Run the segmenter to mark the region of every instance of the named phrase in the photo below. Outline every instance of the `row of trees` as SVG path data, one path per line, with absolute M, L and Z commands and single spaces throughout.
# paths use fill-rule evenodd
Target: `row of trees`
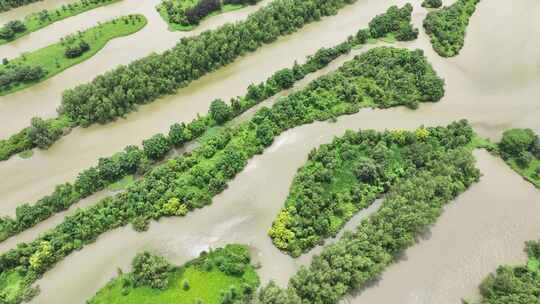
M 434 49 L 440 56 L 447 57 L 452 57 L 458 55 L 464 44 L 467 26 L 468 26 L 470 17 L 475 13 L 476 6 L 481 0 L 458 0 L 453 4 L 436 11 L 429 12 L 424 20 L 423 25 L 427 33 L 430 37 Z
M 80 125 L 87 126 L 96 122 L 105 123 L 134 110 L 137 105 L 151 102 L 161 96 L 174 93 L 178 88 L 188 85 L 192 81 L 233 61 L 244 54 L 255 50 L 264 44 L 274 42 L 278 37 L 292 33 L 306 24 L 318 20 L 322 17 L 336 13 L 338 9 L 355 1 L 352 0 L 333 0 L 329 1 L 311 0 L 276 0 L 250 16 L 244 21 L 225 25 L 215 30 L 207 31 L 196 37 L 184 38 L 172 49 L 160 54 L 154 54 L 125 66 L 121 66 L 96 78 L 90 83 L 82 85 L 64 92 L 60 112 L 67 115 Z
M 188 6 L 184 1 L 172 0 L 164 0 L 158 9 L 165 9 L 167 16 L 169 22 L 186 26 L 194 25 L 198 25 L 200 21 L 211 14 L 222 10 L 224 5 L 254 5 L 261 0 L 199 0 L 192 5 Z
M 321 48 L 314 54 L 308 57 L 305 63 L 301 65 L 295 63 L 293 67 L 280 70 L 258 85 L 249 85 L 246 96 L 232 98 L 228 104 L 219 99 L 212 102 L 209 111 L 209 115 L 198 117 L 188 124 L 182 123 L 176 123 L 171 126 L 167 135 L 157 134 L 148 139 L 143 141 L 142 149 L 135 146 L 128 146 L 124 150 L 106 158 L 100 158 L 97 165 L 81 172 L 74 183 L 69 183 L 58 185 L 53 193 L 39 200 L 32 205 L 28 204 L 23 204 L 17 208 L 15 219 L 7 217 L 0 219 L 0 241 L 29 228 L 55 214 L 68 208 L 82 199 L 100 190 L 130 174 L 142 175 L 147 172 L 154 162 L 159 161 L 175 147 L 180 148 L 185 144 L 199 137 L 210 128 L 224 124 L 255 105 L 283 90 L 292 87 L 295 82 L 302 79 L 307 75 L 323 68 L 339 56 L 349 52 L 353 47 L 361 42 L 351 37 L 342 43 L 332 48 Z M 68 117 L 64 116 L 53 120 L 32 119 L 32 127 L 26 129 L 24 134 L 14 139 L 14 143 L 18 143 L 22 146 L 35 144 L 42 148 L 47 148 L 72 125 Z M 14 149 L 17 150 L 17 145 L 13 144 Z
M 442 0 L 424 0 L 422 3 L 422 7 L 431 8 L 439 8 L 443 5 Z
M 205 74 L 231 62 L 238 57 L 248 52 L 255 50 L 265 43 L 270 43 L 282 35 L 288 34 L 308 23 L 318 20 L 323 16 L 333 14 L 344 5 L 354 2 L 354 0 L 337 0 L 327 1 L 311 0 L 307 1 L 293 0 L 277 0 L 249 17 L 247 21 L 229 24 L 212 31 L 207 31 L 196 37 L 182 39 L 176 47 L 160 55 L 154 54 L 125 66 L 121 66 L 114 70 L 98 77 L 88 84 L 82 85 L 64 93 L 62 106 L 60 108 L 60 119 L 65 116 L 76 125 L 86 126 L 96 122 L 105 123 L 136 109 L 136 105 L 151 102 L 165 94 L 172 94 L 178 88 L 186 85 Z M 35 148 L 36 144 L 31 142 L 27 135 L 30 128 L 26 128 L 6 139 L 0 141 L 0 160 L 5 160 L 17 153 Z
M 338 303 L 349 292 L 365 286 L 380 276 L 383 271 L 407 248 L 413 245 L 419 235 L 435 222 L 442 212 L 443 207 L 479 179 L 480 173 L 475 167 L 473 154 L 465 146 L 472 139 L 473 131 L 466 122 L 457 122 L 445 128 L 436 128 L 420 129 L 413 133 L 403 132 L 404 138 L 415 139 L 420 134 L 429 134 L 423 138 L 429 143 L 422 148 L 426 162 L 424 166 L 415 170 L 411 176 L 401 180 L 391 187 L 380 209 L 373 215 L 360 223 L 354 232 L 348 232 L 334 244 L 324 248 L 321 254 L 315 257 L 310 266 L 301 268 L 291 279 L 287 289 L 282 289 L 271 283 L 262 289 L 258 295 L 256 303 L 263 304 L 269 303 L 292 304 L 323 304 Z M 391 138 L 397 145 L 400 136 L 393 132 L 385 132 L 380 138 Z M 348 133 L 347 137 L 361 139 L 366 136 L 361 132 L 357 134 Z M 413 139 L 412 145 L 418 145 Z
M 67 255 L 96 240 L 102 233 L 130 223 L 156 220 L 164 216 L 176 216 L 210 204 L 213 197 L 224 190 L 229 182 L 247 165 L 248 160 L 268 147 L 276 136 L 286 130 L 301 125 L 359 111 L 365 98 L 370 98 L 372 103 L 380 107 L 403 105 L 398 103 L 401 99 L 394 100 L 389 104 L 385 96 L 406 95 L 419 101 L 436 100 L 442 89 L 428 84 L 435 79 L 440 83 L 440 79 L 426 73 L 427 68 L 421 51 L 387 48 L 374 48 L 347 63 L 335 73 L 315 80 L 304 89 L 281 99 L 270 108 L 262 108 L 249 120 L 231 128 L 226 128 L 210 137 L 191 153 L 171 159 L 165 163 L 156 167 L 124 192 L 113 197 L 109 197 L 88 208 L 78 210 L 75 214 L 69 216 L 58 226 L 48 231 L 32 242 L 24 243 L 0 256 L 0 271 L 8 274 L 18 270 L 29 284 Z M 41 242 L 49 242 L 52 248 L 50 256 L 39 269 L 32 268 L 28 261 L 39 252 Z M 349 86 L 368 82 L 374 90 L 364 91 L 361 85 Z M 414 81 L 404 72 L 412 68 L 416 73 Z M 370 66 L 386 67 L 373 75 Z M 410 79 L 392 79 L 400 75 Z
M 9 10 L 18 7 L 27 5 L 42 0 L 0 0 L 0 12 L 8 11 Z

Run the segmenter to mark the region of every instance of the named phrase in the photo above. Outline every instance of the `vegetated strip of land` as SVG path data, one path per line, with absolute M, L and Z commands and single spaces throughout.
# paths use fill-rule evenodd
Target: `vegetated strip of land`
M 11 42 L 24 36 L 48 26 L 54 23 L 99 7 L 111 4 L 122 0 L 80 0 L 80 1 L 61 6 L 61 7 L 50 11 L 48 10 L 44 10 L 37 13 L 33 13 L 27 16 L 22 20 L 13 20 L 0 27 L 0 45 Z
M 291 193 L 286 203 L 286 207 L 280 212 L 269 233 L 275 245 L 280 249 L 297 256 L 318 244 L 325 238 L 335 235 L 352 216 L 361 209 L 367 207 L 400 177 L 409 173 L 409 163 L 405 163 L 401 158 L 399 151 L 394 151 L 396 159 L 388 160 L 397 162 L 385 169 L 375 163 L 381 163 L 385 156 L 381 154 L 380 159 L 375 160 L 371 158 L 371 154 L 380 150 L 374 151 L 375 143 L 371 146 L 360 147 L 354 152 L 348 144 L 344 149 L 342 157 L 339 152 L 333 151 L 329 154 L 324 153 L 330 148 L 326 146 L 320 157 L 315 151 L 309 157 L 314 160 L 300 170 L 291 187 Z M 376 16 L 369 24 L 370 36 L 382 36 L 383 33 L 390 34 L 400 40 L 408 40 L 416 38 L 411 23 L 412 6 L 408 4 L 400 8 L 393 6 L 384 14 Z M 419 57 L 417 65 L 425 65 L 426 72 L 423 77 L 431 79 L 438 79 L 437 75 L 425 60 Z M 401 76 L 405 79 L 412 70 L 398 66 L 388 77 L 397 79 Z M 357 178 L 359 167 L 375 170 L 374 176 L 360 180 Z M 407 98 L 413 100 L 412 96 L 421 96 L 421 92 L 417 87 L 415 92 L 410 92 Z M 370 84 L 361 79 L 360 84 L 369 90 L 373 88 Z M 407 36 L 401 36 L 400 28 L 408 28 L 407 32 L 412 34 Z M 442 91 L 443 82 L 440 78 L 436 86 Z M 343 94 L 353 94 L 346 89 Z M 416 88 L 410 82 L 407 87 Z
M 240 9 L 249 5 L 253 5 L 261 1 L 259 0 L 163 0 L 156 8 L 162 18 L 166 21 L 169 26 L 169 29 L 175 31 L 190 31 L 197 27 L 202 20 L 208 17 Z
M 252 157 L 263 152 L 266 147 L 270 146 L 276 136 L 287 130 L 298 126 L 358 112 L 363 107 L 385 108 L 403 105 L 414 107 L 420 102 L 437 101 L 443 96 L 444 91 L 441 79 L 430 73 L 430 67 L 421 50 L 413 51 L 384 47 L 370 50 L 345 64 L 334 73 L 318 78 L 303 89 L 279 100 L 270 108 L 262 108 L 249 120 L 231 128 L 227 128 L 213 135 L 191 153 L 171 159 L 155 168 L 142 179 L 137 181 L 125 192 L 102 200 L 91 207 L 79 210 L 56 227 L 46 232 L 32 242 L 24 243 L 0 256 L 0 271 L 8 276 L 16 272 L 21 274 L 20 280 L 0 283 L 10 290 L 17 290 L 7 303 L 19 303 L 24 294 L 32 293 L 31 284 L 63 258 L 73 252 L 96 240 L 101 234 L 130 223 L 138 230 L 147 230 L 150 221 L 166 216 L 183 216 L 192 210 L 210 204 L 214 196 L 226 189 L 227 183 L 242 171 Z M 161 141 L 148 149 L 154 149 L 161 145 Z
M 209 304 L 246 303 L 252 298 L 259 284 L 259 278 L 251 261 L 248 246 L 233 244 L 207 252 L 202 252 L 199 257 L 179 267 L 172 266 L 164 258 L 145 252 L 137 255 L 132 263 L 133 272 L 119 275 L 98 291 L 96 295 L 87 302 L 90 304 L 118 304 L 125 303 L 136 304 L 149 303 L 172 304 L 196 304 L 200 303 Z
M 43 0 L 0 0 L 0 12 L 3 12 L 11 10 L 11 9 L 27 5 L 36 2 L 41 1 Z
M 423 23 L 426 33 L 430 36 L 432 45 L 435 51 L 442 57 L 452 57 L 458 55 L 464 44 L 466 32 L 469 20 L 475 11 L 476 6 L 481 0 L 458 0 L 453 4 L 438 10 L 429 12 L 426 17 Z
M 499 266 L 495 273 L 490 274 L 481 284 L 479 288 L 480 289 L 481 299 L 477 304 L 531 304 L 540 302 L 540 293 L 538 292 L 540 288 L 540 241 L 532 241 L 526 243 L 526 250 L 528 257 L 528 261 L 526 265 L 512 266 Z M 472 304 L 473 302 L 463 300 L 463 304 Z
M 421 128 L 413 132 L 390 131 L 379 133 L 372 131 L 350 132 L 343 138 L 337 139 L 331 147 L 326 146 L 329 153 L 336 152 L 333 148 L 340 146 L 345 150 L 348 146 L 377 144 L 382 153 L 392 154 L 397 149 L 404 152 L 416 166 L 408 177 L 401 179 L 391 186 L 379 210 L 374 214 L 360 223 L 354 232 L 348 232 L 337 242 L 324 248 L 321 254 L 314 258 L 310 266 L 301 268 L 291 279 L 286 289 L 282 289 L 271 283 L 264 287 L 258 295 L 258 304 L 285 303 L 289 304 L 312 303 L 338 303 L 348 293 L 354 290 L 358 290 L 379 277 L 388 266 L 397 260 L 405 249 L 415 244 L 417 238 L 436 221 L 443 211 L 443 207 L 467 189 L 479 179 L 480 173 L 475 167 L 475 160 L 468 146 L 474 135 L 472 128 L 464 120 L 445 127 Z
M 412 10 L 411 6 L 407 5 L 400 9 L 395 6 L 389 8 L 386 13 L 375 17 L 370 23 L 369 28 L 360 30 L 352 37 L 332 48 L 321 48 L 315 54 L 308 56 L 306 63 L 277 71 L 264 82 L 258 85 L 249 85 L 246 96 L 233 98 L 229 102 L 230 106 L 221 100 L 212 101 L 208 115 L 199 117 L 188 124 L 171 124 L 168 135 L 157 134 L 143 141 L 141 149 L 135 146 L 130 146 L 108 158 L 100 158 L 97 165 L 79 173 L 75 182 L 58 185 L 53 193 L 40 199 L 34 205 L 24 204 L 17 207 L 15 219 L 7 217 L 0 218 L 0 241 L 4 240 L 25 230 L 50 217 L 56 213 L 67 209 L 82 199 L 107 187 L 112 190 L 124 189 L 133 183 L 133 174 L 141 176 L 150 170 L 152 165 L 162 160 L 172 149 L 184 147 L 188 143 L 193 140 L 206 138 L 217 129 L 254 106 L 283 90 L 291 88 L 295 83 L 309 74 L 321 69 L 340 56 L 376 37 L 396 36 L 399 40 L 408 40 L 416 37 L 415 30 L 411 30 L 410 23 L 396 22 L 396 20 L 409 20 Z M 40 126 L 46 122 L 40 121 L 35 121 L 36 128 L 40 130 L 48 130 Z M 43 138 L 42 132 L 36 132 L 36 137 Z M 442 79 L 436 85 L 442 89 Z M 61 125 L 54 127 L 61 131 Z
M 97 53 L 112 39 L 125 36 L 130 35 L 142 29 L 147 23 L 146 17 L 142 15 L 126 15 L 101 24 L 81 32 L 62 38 L 60 42 L 53 44 L 41 49 L 28 53 L 26 53 L 0 66 L 0 96 L 5 95 L 27 88 L 56 75 L 68 68 L 80 63 L 92 57 Z
M 137 105 L 152 102 L 162 96 L 175 93 L 178 89 L 185 86 L 204 75 L 230 63 L 246 53 L 255 51 L 263 45 L 271 43 L 281 36 L 287 35 L 299 29 L 308 23 L 318 21 L 322 17 L 334 14 L 341 8 L 356 1 L 354 0 L 276 0 L 248 17 L 245 21 L 227 24 L 215 30 L 207 31 L 196 37 L 183 38 L 175 47 L 161 54 L 154 54 L 133 62 L 126 66 L 121 66 L 96 78 L 91 82 L 63 92 L 62 105 L 59 110 L 59 119 L 72 122 L 72 126 L 86 126 L 96 123 L 106 123 L 137 109 Z M 30 128 L 25 128 L 8 139 L 0 141 L 0 160 L 5 160 L 14 154 L 40 146 L 49 146 L 64 134 L 53 128 L 55 124 L 52 119 L 45 124 L 41 124 L 46 128 L 44 138 L 48 145 L 43 145 L 29 138 Z
M 540 189 L 540 137 L 530 129 L 509 129 L 503 133 L 503 137 L 498 145 L 498 152 L 509 166 L 518 173 L 525 179 Z

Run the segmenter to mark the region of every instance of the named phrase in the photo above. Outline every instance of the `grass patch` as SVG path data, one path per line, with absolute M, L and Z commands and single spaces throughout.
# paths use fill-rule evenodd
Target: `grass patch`
M 27 29 L 23 32 L 16 33 L 12 39 L 0 39 L 0 45 L 8 43 L 18 39 L 31 33 L 37 31 L 54 23 L 62 20 L 85 12 L 97 8 L 121 1 L 122 0 L 101 0 L 97 1 L 81 1 L 66 5 L 50 11 L 45 10 L 41 12 L 31 14 L 26 16 L 22 22 L 23 22 Z
M 173 22 L 172 22 L 170 17 L 166 9 L 163 4 L 159 4 L 156 8 L 163 20 L 165 20 L 168 25 L 169 31 L 190 31 L 195 29 L 198 25 L 185 25 Z M 242 4 L 226 4 L 222 6 L 221 10 L 213 12 L 201 20 L 201 21 L 214 16 L 233 11 L 241 9 L 247 6 Z M 198 0 L 178 0 L 174 1 L 175 5 L 181 6 L 184 9 L 192 7 L 197 4 Z
M 237 245 L 229 245 L 222 249 L 205 254 L 181 267 L 176 267 L 171 270 L 168 276 L 168 286 L 164 289 L 156 289 L 146 286 L 133 287 L 131 274 L 123 274 L 110 282 L 95 295 L 88 303 L 93 304 L 193 304 L 197 303 L 214 304 L 220 304 L 225 293 L 233 289 L 238 293 L 236 300 L 254 292 L 259 283 L 259 278 L 252 265 L 247 264 L 242 274 L 236 275 L 229 274 L 221 270 L 215 263 L 227 263 L 231 253 L 234 257 L 238 253 L 243 256 L 249 256 L 247 246 Z M 215 265 L 209 267 L 209 263 Z M 221 262 L 216 262 L 218 258 Z
M 497 147 L 496 143 L 491 142 L 490 139 L 481 137 L 477 134 L 475 134 L 472 139 L 470 143 L 466 147 L 470 150 L 481 149 L 485 149 L 488 151 L 496 151 Z
M 108 186 L 107 189 L 111 191 L 117 191 L 127 189 L 130 185 L 134 184 L 135 180 L 133 175 L 129 175 L 125 176 L 120 180 Z
M 540 167 L 540 159 L 535 159 L 530 162 L 528 166 L 524 168 L 519 166 L 516 162 L 515 160 L 511 159 L 506 161 L 510 166 L 513 170 L 520 174 L 523 178 L 531 183 L 536 187 L 540 189 L 540 177 L 535 175 L 535 170 Z
M 7 66 L 25 65 L 26 66 L 39 66 L 48 71 L 46 75 L 37 81 L 25 83 L 19 83 L 8 88 L 0 92 L 0 96 L 9 94 L 26 88 L 43 81 L 58 74 L 68 68 L 84 61 L 92 57 L 106 45 L 112 39 L 132 34 L 143 28 L 147 23 L 147 19 L 142 15 L 128 15 L 102 24 L 66 38 L 59 42 L 33 52 L 24 54 L 10 61 L 8 65 L 0 66 L 0 71 L 7 70 Z M 90 49 L 79 57 L 73 58 L 69 58 L 65 57 L 66 41 L 73 39 L 78 41 L 82 40 L 89 44 Z

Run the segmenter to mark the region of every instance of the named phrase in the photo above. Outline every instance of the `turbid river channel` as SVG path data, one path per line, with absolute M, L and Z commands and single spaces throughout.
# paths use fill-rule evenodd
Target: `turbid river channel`
M 458 57 L 440 58 L 433 50 L 421 26 L 427 11 L 414 1 L 413 21 L 421 32 L 418 40 L 394 45 L 411 49 L 422 48 L 438 74 L 446 80 L 446 95 L 440 102 L 421 105 L 417 110 L 399 108 L 380 110 L 365 109 L 354 115 L 340 117 L 336 122 L 317 122 L 284 132 L 264 153 L 251 159 L 246 169 L 230 183 L 228 189 L 214 199 L 212 205 L 181 218 L 168 218 L 152 223 L 148 232 L 137 233 L 129 226 L 102 235 L 96 242 L 64 259 L 38 281 L 42 292 L 31 303 L 83 303 L 116 274 L 119 267 L 127 271 L 133 255 L 143 250 L 155 250 L 179 265 L 198 255 L 199 251 L 233 242 L 249 244 L 255 259 L 263 266 L 258 270 L 263 282 L 273 279 L 283 286 L 301 265 L 309 264 L 313 252 L 295 260 L 278 251 L 267 236 L 267 231 L 286 199 L 294 174 L 305 163 L 309 151 L 350 129 L 413 129 L 421 125 L 435 126 L 466 118 L 480 135 L 498 140 L 505 128 L 528 127 L 540 133 L 540 3 L 534 0 L 511 1 L 485 0 L 478 5 L 469 25 L 465 45 Z M 448 206 L 429 234 L 408 250 L 400 261 L 388 268 L 377 282 L 346 298 L 345 303 L 459 304 L 461 298 L 476 299 L 478 283 L 499 264 L 525 263 L 524 241 L 540 238 L 540 192 L 507 167 L 501 160 L 483 151 L 476 151 L 477 165 L 483 174 L 481 180 Z M 244 94 L 248 85 L 262 81 L 277 70 L 305 60 L 305 56 L 324 46 L 333 46 L 366 25 L 370 19 L 394 4 L 403 5 L 405 0 L 359 0 L 334 16 L 326 18 L 243 57 L 232 64 L 200 79 L 174 95 L 165 97 L 111 124 L 76 129 L 47 151 L 36 151 L 30 159 L 13 158 L 0 164 L 0 214 L 13 215 L 17 205 L 35 200 L 52 192 L 55 185 L 73 180 L 79 171 L 95 164 L 99 157 L 108 156 L 130 144 L 137 144 L 155 133 L 167 131 L 173 122 L 187 122 L 206 112 L 211 101 L 216 98 L 226 99 Z M 173 46 L 181 36 L 192 35 L 230 21 L 244 19 L 248 14 L 270 2 L 265 0 L 257 6 L 210 18 L 194 33 L 169 32 L 155 11 L 157 0 L 145 1 L 126 0 L 59 22 L 50 28 L 34 33 L 12 45 L 0 46 L 0 54 L 11 56 L 47 45 L 65 34 L 67 25 L 73 29 L 85 28 L 101 20 L 131 13 L 142 13 L 150 20 L 148 26 L 134 35 L 114 40 L 94 57 L 32 88 L 0 98 L 0 137 L 4 137 L 27 125 L 32 116 L 53 116 L 63 90 L 88 81 L 119 64 L 124 64 L 153 52 L 160 52 Z M 0 245 L 2 253 L 22 241 L 27 241 L 60 222 L 65 214 L 59 215 Z M 65 1 L 48 0 L 0 15 L 0 20 L 20 17 L 32 10 L 55 6 Z M 360 214 L 344 229 L 355 229 L 353 224 L 377 209 L 376 204 Z M 303 82 L 337 68 L 350 54 Z M 99 193 L 77 206 L 89 206 L 108 193 Z

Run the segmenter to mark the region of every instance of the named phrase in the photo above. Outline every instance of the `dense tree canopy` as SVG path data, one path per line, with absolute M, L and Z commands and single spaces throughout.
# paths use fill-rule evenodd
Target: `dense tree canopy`
M 476 6 L 481 0 L 457 0 L 453 5 L 435 11 L 429 12 L 423 24 L 427 34 L 430 36 L 434 50 L 440 55 L 444 57 L 452 57 L 458 55 L 464 44 L 467 26 L 471 17 L 475 11 Z
M 25 274 L 25 282 L 32 283 L 36 278 L 72 252 L 95 240 L 102 233 L 141 219 L 157 219 L 163 216 L 172 216 L 169 204 L 172 199 L 177 200 L 182 207 L 191 210 L 210 204 L 213 197 L 227 188 L 227 183 L 247 165 L 247 161 L 272 143 L 274 137 L 288 129 L 317 120 L 325 120 L 341 115 L 353 113 L 366 106 L 387 107 L 407 104 L 413 105 L 419 102 L 439 100 L 443 93 L 442 81 L 435 73 L 421 52 L 384 47 L 372 49 L 348 62 L 337 71 L 314 81 L 305 88 L 279 100 L 270 108 L 262 107 L 252 119 L 232 128 L 226 128 L 206 140 L 191 153 L 171 159 L 154 169 L 125 192 L 105 199 L 66 218 L 61 224 L 29 243 L 24 243 L 0 256 L 0 271 L 10 273 L 17 269 Z M 28 263 L 30 257 L 37 252 L 42 241 L 49 241 L 52 246 L 50 260 L 39 269 L 29 268 Z M 100 173 L 92 170 L 86 180 L 96 180 Z
M 292 277 L 286 290 L 282 290 L 272 284 L 262 289 L 258 297 L 257 304 L 328 304 L 339 303 L 345 294 L 353 290 L 358 290 L 380 276 L 386 267 L 392 263 L 405 249 L 414 244 L 418 235 L 436 221 L 442 212 L 443 207 L 479 179 L 480 173 L 474 166 L 474 159 L 470 150 L 465 147 L 471 140 L 473 132 L 468 124 L 463 121 L 452 124 L 446 128 L 422 128 L 414 132 L 386 132 L 382 134 L 368 131 L 346 133 L 347 140 L 339 139 L 336 142 L 353 142 L 359 145 L 370 144 L 378 137 L 383 141 L 391 140 L 392 146 L 399 145 L 412 147 L 419 144 L 424 146 L 423 152 L 427 153 L 424 166 L 415 169 L 410 175 L 391 186 L 379 210 L 374 214 L 361 222 L 354 232 L 348 232 L 335 243 L 324 248 L 321 254 L 314 257 L 309 267 L 303 267 Z M 413 148 L 409 155 L 416 153 Z
M 0 12 L 7 11 L 11 9 L 33 3 L 39 1 L 43 1 L 41 0 L 0 0 Z

